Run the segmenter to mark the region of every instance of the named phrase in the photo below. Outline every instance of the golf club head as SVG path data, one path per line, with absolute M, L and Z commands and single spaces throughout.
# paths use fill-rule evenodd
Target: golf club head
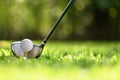
M 21 42 L 13 42 L 11 45 L 11 49 L 13 53 L 14 56 L 17 57 L 24 57 L 25 56 L 23 51 L 20 46 Z M 43 46 L 33 45 L 32 51 L 31 49 L 28 53 L 27 59 L 30 58 L 36 58 L 40 57 L 41 52 L 42 54 Z

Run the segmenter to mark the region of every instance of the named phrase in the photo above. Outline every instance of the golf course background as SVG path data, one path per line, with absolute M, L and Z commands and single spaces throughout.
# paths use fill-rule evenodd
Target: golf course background
M 22 58 L 15 58 L 11 50 L 11 43 L 16 41 L 20 41 L 26 38 L 32 39 L 33 43 L 39 45 L 42 41 L 53 25 L 62 12 L 69 0 L 0 0 L 0 80 L 120 80 L 120 21 L 120 0 L 74 0 L 74 2 L 56 29 L 53 33 L 50 39 L 45 46 L 41 55 L 38 59 L 34 58 L 25 60 Z
M 120 1 L 118 0 L 73 0 L 74 2 L 67 13 L 63 19 L 60 23 L 58 28 L 55 30 L 55 34 L 53 34 L 52 39 L 73 40 L 120 40 L 120 35 L 119 37 L 120 31 L 120 22 L 119 24 L 120 18 Z M 55 0 L 6 0 L 0 0 L 0 37 L 1 41 L 2 39 L 6 40 L 7 39 L 11 40 L 16 39 L 18 40 L 27 37 L 31 39 L 43 39 L 46 35 L 55 22 L 58 17 L 62 12 L 64 8 L 69 0 L 59 0 L 61 1 Z

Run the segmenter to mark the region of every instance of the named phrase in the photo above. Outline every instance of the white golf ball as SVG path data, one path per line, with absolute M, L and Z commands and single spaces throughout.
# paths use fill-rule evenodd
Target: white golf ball
M 21 42 L 21 46 L 20 44 L 21 49 L 25 52 L 27 52 L 31 50 L 32 50 L 33 46 L 33 44 L 31 40 L 29 39 L 23 39 Z

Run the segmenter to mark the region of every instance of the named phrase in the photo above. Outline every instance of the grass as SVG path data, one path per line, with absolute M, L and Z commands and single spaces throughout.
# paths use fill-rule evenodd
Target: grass
M 38 59 L 33 59 L 25 60 L 22 58 L 15 58 L 12 54 L 10 48 L 10 41 L 1 41 L 0 44 L 0 80 L 120 80 L 120 75 L 119 77 L 120 71 L 120 42 L 93 42 L 89 41 L 83 42 L 78 42 L 74 41 L 70 42 L 59 42 L 61 41 L 55 42 L 48 42 L 44 49 L 44 50 L 40 58 Z M 36 44 L 39 42 L 35 42 Z

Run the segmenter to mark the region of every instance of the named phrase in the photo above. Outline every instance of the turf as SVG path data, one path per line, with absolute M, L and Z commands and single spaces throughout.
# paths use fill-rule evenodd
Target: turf
M 55 41 L 48 42 L 44 49 L 44 50 L 40 58 L 36 59 L 31 59 L 25 60 L 22 58 L 15 58 L 12 54 L 11 50 L 10 49 L 10 41 L 1 41 L 0 44 L 0 80 L 120 80 L 120 42 L 99 42 L 87 41 L 83 42 L 75 41 L 69 41 L 63 42 L 65 41 L 61 41 L 53 42 Z M 36 44 L 40 42 L 35 42 Z

